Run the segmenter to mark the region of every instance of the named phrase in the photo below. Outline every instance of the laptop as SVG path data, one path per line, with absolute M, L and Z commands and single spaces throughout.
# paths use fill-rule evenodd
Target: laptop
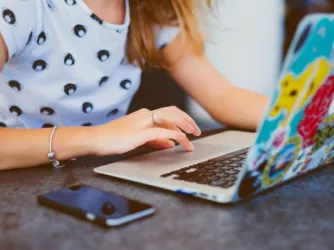
M 179 146 L 173 149 L 158 151 L 93 169 L 97 173 L 127 180 L 209 200 L 220 203 L 235 203 L 253 196 L 332 162 L 334 158 L 334 114 L 329 111 L 333 108 L 334 80 L 334 14 L 314 14 L 306 17 L 300 22 L 284 63 L 280 80 L 273 94 L 262 122 L 256 133 L 230 130 L 194 141 L 195 151 L 190 153 L 185 151 Z

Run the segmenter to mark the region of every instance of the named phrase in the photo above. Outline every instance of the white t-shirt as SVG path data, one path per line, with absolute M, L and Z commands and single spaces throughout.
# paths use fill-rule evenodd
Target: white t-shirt
M 140 84 L 141 72 L 139 68 L 126 63 L 125 54 L 125 48 L 130 20 L 130 12 L 128 0 L 126 2 L 126 15 L 124 24 L 120 25 L 109 24 L 98 18 L 88 7 L 83 0 L 0 0 L 0 32 L 3 36 L 9 52 L 9 59 L 0 74 L 0 127 L 35 128 L 58 126 L 86 126 L 103 124 L 118 118 L 126 114 L 131 101 Z M 163 46 L 176 37 L 179 32 L 178 28 L 167 27 L 157 32 L 157 47 Z

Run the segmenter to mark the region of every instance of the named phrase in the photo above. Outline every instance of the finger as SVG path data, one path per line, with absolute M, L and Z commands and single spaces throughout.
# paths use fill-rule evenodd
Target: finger
M 153 140 L 155 141 L 151 141 L 147 142 L 145 146 L 158 150 L 169 149 L 175 147 L 175 145 L 174 141 L 170 140 Z
M 145 109 L 141 109 L 136 112 L 136 115 L 138 115 L 138 118 L 136 118 L 140 121 L 141 127 L 142 128 L 152 127 L 153 122 L 152 119 L 152 111 L 149 110 L 144 108 Z
M 201 135 L 201 130 L 198 126 L 197 124 L 192 117 L 185 112 L 179 109 L 180 115 L 184 117 L 184 119 L 186 119 L 188 123 L 192 125 L 193 126 L 195 130 L 194 135 L 199 136 Z
M 184 149 L 188 151 L 192 151 L 194 150 L 194 146 L 192 144 L 188 139 L 184 133 L 162 128 L 149 128 L 151 129 L 144 130 L 142 134 L 142 139 L 144 142 L 143 144 L 149 141 L 158 140 L 174 140 L 180 144 Z
M 164 123 L 166 124 L 161 125 L 163 126 L 159 125 L 159 127 L 165 128 L 170 130 L 179 131 L 177 132 L 181 132 L 183 131 L 176 126 L 171 124 Z M 174 143 L 175 145 L 175 142 Z
M 182 132 L 182 130 L 176 126 L 170 123 L 164 123 L 160 125 L 159 126 L 159 127 L 167 129 L 172 130 L 179 132 Z
M 180 127 L 181 129 L 190 134 L 194 134 L 195 136 L 199 136 L 201 133 L 201 131 L 195 121 L 186 113 L 178 108 L 174 106 L 171 107 L 163 108 L 159 110 L 157 110 L 158 116 L 161 120 L 165 120 L 170 118 L 171 114 L 175 114 L 186 123 L 187 123 L 187 125 L 190 129 L 187 131 L 186 129 L 185 131 L 183 127 Z M 162 118 L 162 119 L 160 118 L 161 116 Z
M 185 132 L 189 134 L 198 134 L 196 127 L 197 127 L 196 123 L 194 121 L 190 121 L 190 122 L 182 115 L 179 109 L 175 108 L 165 108 L 154 111 L 153 116 L 154 120 L 159 124 L 171 124 L 176 126 L 181 129 Z

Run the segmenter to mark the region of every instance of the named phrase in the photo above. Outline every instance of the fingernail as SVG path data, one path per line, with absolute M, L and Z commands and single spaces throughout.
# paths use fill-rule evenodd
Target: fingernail
M 190 144 L 190 150 L 193 151 L 194 150 L 194 146 L 191 142 Z
M 197 126 L 196 129 L 194 131 L 194 135 L 198 136 L 201 135 L 201 131 Z

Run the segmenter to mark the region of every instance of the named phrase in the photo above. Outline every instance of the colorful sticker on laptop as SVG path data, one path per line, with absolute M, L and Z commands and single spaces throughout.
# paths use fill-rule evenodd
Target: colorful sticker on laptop
M 334 18 L 329 16 L 323 16 L 316 19 L 310 18 L 305 20 L 297 34 L 291 50 L 289 51 L 285 73 L 277 89 L 267 116 L 263 123 L 257 138 L 256 144 L 250 151 L 246 162 L 247 170 L 239 185 L 238 193 L 240 198 L 245 198 L 267 188 L 272 187 L 284 181 L 314 169 L 325 163 L 332 161 L 334 157 L 334 114 L 330 114 L 330 108 L 333 104 L 334 86 L 334 65 L 333 61 L 334 49 Z

